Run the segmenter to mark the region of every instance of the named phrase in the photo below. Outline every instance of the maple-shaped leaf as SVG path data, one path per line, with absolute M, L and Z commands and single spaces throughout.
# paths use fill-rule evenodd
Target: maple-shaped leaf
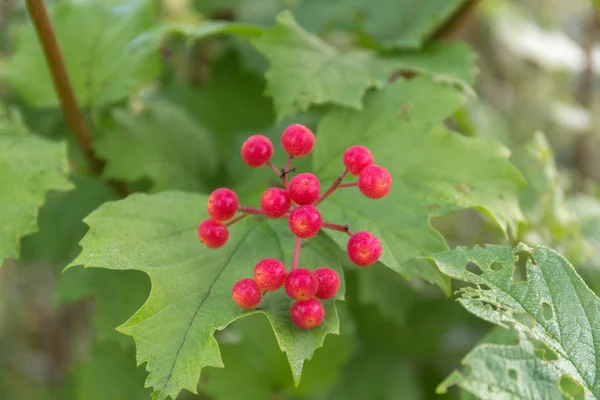
M 255 264 L 263 258 L 272 257 L 284 260 L 290 266 L 295 241 L 285 221 L 269 221 L 249 218 L 231 226 L 229 242 L 218 250 L 207 249 L 198 240 L 196 231 L 199 222 L 207 217 L 205 207 L 207 196 L 180 192 L 163 192 L 155 195 L 134 194 L 121 201 L 105 203 L 84 220 L 91 228 L 81 242 L 82 252 L 69 266 L 80 265 L 118 270 L 137 269 L 148 274 L 152 284 L 150 295 L 144 306 L 120 327 L 119 331 L 133 337 L 136 345 L 138 363 L 146 362 L 149 375 L 146 384 L 153 387 L 155 399 L 175 398 L 183 388 L 195 393 L 202 367 L 223 367 L 214 332 L 223 329 L 234 320 L 251 314 L 262 313 L 269 319 L 279 345 L 286 354 L 291 367 L 295 383 L 299 383 L 304 361 L 311 358 L 314 350 L 322 345 L 326 334 L 339 332 L 339 321 L 333 300 L 325 302 L 325 321 L 318 327 L 309 331 L 303 331 L 293 325 L 289 313 L 292 302 L 282 290 L 266 294 L 258 309 L 246 311 L 238 307 L 231 298 L 231 288 L 238 279 L 251 276 Z M 326 236 L 320 235 L 304 243 L 300 256 L 300 265 L 312 268 L 326 265 L 341 272 L 339 250 Z M 336 298 L 344 298 L 343 284 Z

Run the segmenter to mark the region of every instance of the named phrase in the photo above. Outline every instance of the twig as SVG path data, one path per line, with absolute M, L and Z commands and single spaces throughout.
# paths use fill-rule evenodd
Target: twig
M 343 179 L 346 175 L 347 175 L 348 171 L 347 168 L 341 175 L 336 178 L 336 179 L 329 188 L 313 205 L 316 206 L 326 199 L 329 195 L 335 191 L 340 184 Z
M 229 221 L 224 225 L 229 226 L 230 226 L 239 221 L 243 219 L 249 215 L 251 215 L 247 213 L 245 213 Z
M 294 252 L 292 266 L 291 268 L 292 270 L 298 267 L 299 257 L 301 247 L 301 243 L 302 239 L 298 237 L 297 236 L 294 250 Z
M 265 215 L 263 211 L 261 209 L 252 207 L 239 207 L 238 210 L 244 213 L 249 214 L 261 215 Z
M 322 225 L 323 228 L 329 229 L 337 231 L 346 233 L 350 236 L 352 236 L 352 232 L 349 230 L 349 226 L 347 225 L 334 224 L 330 223 L 323 222 Z

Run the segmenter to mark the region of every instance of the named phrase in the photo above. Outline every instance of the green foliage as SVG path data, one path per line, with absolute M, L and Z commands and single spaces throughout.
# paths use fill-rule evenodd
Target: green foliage
M 195 393 L 201 369 L 206 366 L 219 367 L 223 365 L 213 333 L 224 328 L 235 319 L 254 313 L 262 313 L 269 319 L 281 348 L 287 354 L 295 382 L 299 383 L 303 364 L 323 342 L 327 333 L 339 333 L 337 313 L 332 300 L 326 304 L 326 318 L 322 325 L 310 331 L 302 331 L 292 325 L 289 315 L 290 300 L 281 292 L 266 295 L 260 308 L 252 312 L 242 312 L 230 299 L 230 288 L 236 280 L 251 275 L 252 268 L 263 257 L 281 258 L 289 265 L 293 243 L 292 234 L 276 226 L 280 221 L 269 223 L 259 221 L 237 224 L 230 228 L 230 241 L 218 251 L 207 249 L 196 238 L 197 223 L 206 217 L 201 205 L 206 203 L 206 196 L 169 192 L 151 196 L 137 194 L 115 203 L 106 203 L 84 220 L 91 228 L 81 243 L 84 251 L 70 264 L 121 270 L 134 269 L 144 271 L 150 276 L 152 287 L 149 300 L 118 330 L 133 337 L 136 343 L 138 362 L 148 362 L 149 377 L 146 385 L 153 386 L 155 398 L 176 397 L 183 388 Z M 304 247 L 301 262 L 308 266 L 325 265 L 339 269 L 338 253 L 326 238 L 319 236 Z M 338 294 L 338 298 L 343 298 L 343 287 Z
M 406 276 L 416 274 L 443 287 L 445 279 L 431 266 L 415 268 L 408 262 L 411 258 L 442 251 L 447 248 L 443 237 L 429 225 L 429 217 L 439 215 L 445 215 L 461 208 L 476 208 L 487 214 L 503 228 L 516 232 L 517 222 L 522 219 L 516 196 L 522 183 L 521 175 L 507 160 L 508 153 L 503 147 L 491 141 L 462 137 L 441 127 L 444 118 L 461 106 L 462 95 L 450 86 L 436 83 L 426 78 L 416 78 L 410 81 L 397 82 L 367 97 L 364 110 L 360 112 L 337 108 L 324 116 L 318 127 L 317 142 L 313 159 L 315 172 L 325 181 L 331 181 L 342 172 L 341 158 L 345 149 L 354 143 L 361 143 L 369 147 L 376 156 L 376 162 L 387 167 L 393 177 L 392 189 L 388 197 L 374 204 L 356 191 L 342 190 L 333 194 L 322 206 L 326 220 L 345 221 L 354 230 L 369 230 L 381 239 L 385 249 L 380 262 Z M 332 239 L 344 249 L 346 244 L 345 238 L 332 234 Z M 470 154 L 466 160 L 463 154 Z
M 481 397 L 511 396 L 545 398 L 562 398 L 564 389 L 563 379 L 569 379 L 582 389 L 586 397 L 600 396 L 600 385 L 596 378 L 600 360 L 600 342 L 597 336 L 600 326 L 600 299 L 590 290 L 568 262 L 554 251 L 543 247 L 530 248 L 522 244 L 514 248 L 489 245 L 484 248 L 477 247 L 470 250 L 462 248 L 435 256 L 436 262 L 442 272 L 453 278 L 474 284 L 460 289 L 458 300 L 468 311 L 483 319 L 503 327 L 512 327 L 521 333 L 521 340 L 518 346 L 503 346 L 483 344 L 474 350 L 465 358 L 464 363 L 470 367 L 470 372 L 454 372 L 438 389 L 443 392 L 448 386 L 456 384 Z M 478 266 L 475 270 L 466 268 L 470 262 Z
M 80 105 L 87 107 L 101 106 L 116 102 L 126 97 L 134 90 L 154 79 L 160 71 L 159 55 L 154 46 L 138 46 L 133 40 L 155 24 L 154 6 L 151 0 L 136 0 L 125 4 L 110 5 L 105 2 L 84 1 L 78 2 L 61 2 L 53 6 L 50 11 L 52 21 L 75 95 Z M 2 68 L 2 74 L 6 80 L 21 96 L 28 103 L 35 107 L 56 107 L 59 103 L 48 70 L 40 67 L 46 63 L 32 24 L 28 24 L 18 29 L 15 40 L 17 51 Z
M 19 241 L 22 236 L 36 232 L 38 209 L 43 204 L 47 190 L 69 190 L 72 186 L 67 177 L 68 168 L 65 143 L 54 142 L 32 135 L 24 133 L 15 124 L 14 128 L 0 135 L 0 179 L 2 183 L 0 193 L 0 256 L 0 265 L 5 258 L 17 258 L 19 254 Z

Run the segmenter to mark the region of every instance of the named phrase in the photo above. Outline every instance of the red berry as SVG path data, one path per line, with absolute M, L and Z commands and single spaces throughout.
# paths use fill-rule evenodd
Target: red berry
M 288 224 L 291 231 L 299 238 L 309 238 L 316 235 L 321 227 L 322 223 L 322 218 L 320 212 L 314 207 L 310 205 L 303 205 L 292 210 L 289 217 Z
M 266 164 L 270 159 L 273 153 L 273 146 L 271 142 L 267 137 L 260 135 L 253 135 L 246 140 L 242 145 L 241 150 L 241 156 L 244 162 L 249 166 L 253 168 L 259 168 Z
M 350 147 L 344 152 L 343 157 L 343 162 L 348 171 L 353 175 L 358 176 L 362 171 L 364 169 L 374 163 L 374 158 L 372 154 L 369 149 L 363 146 L 355 145 Z
M 206 219 L 199 224 L 197 233 L 200 240 L 205 246 L 209 248 L 214 249 L 218 248 L 222 246 L 227 242 L 229 236 L 228 227 L 221 222 L 211 219 Z
M 254 278 L 258 286 L 264 291 L 275 291 L 282 287 L 286 279 L 286 270 L 284 264 L 279 260 L 271 258 L 265 258 L 256 265 L 254 269 Z
M 340 285 L 340 280 L 338 274 L 333 269 L 326 267 L 320 267 L 313 272 L 318 282 L 318 289 L 314 296 L 320 299 L 325 300 L 334 297 L 338 290 Z
M 281 145 L 285 152 L 294 157 L 300 157 L 307 156 L 313 149 L 315 142 L 315 137 L 311 130 L 300 124 L 292 124 L 285 129 L 281 137 Z
M 225 221 L 231 219 L 237 211 L 239 203 L 238 197 L 235 192 L 227 188 L 218 188 L 212 192 L 208 199 L 207 208 L 208 213 L 214 220 Z
M 285 290 L 289 297 L 298 300 L 304 300 L 312 298 L 318 290 L 318 282 L 312 271 L 305 268 L 297 268 L 290 271 L 285 281 Z
M 270 218 L 278 218 L 284 215 L 289 209 L 291 205 L 291 200 L 287 191 L 281 188 L 272 187 L 266 190 L 261 197 L 260 202 L 262 211 Z
M 380 240 L 368 231 L 361 231 L 363 232 L 358 232 L 352 235 L 347 244 L 347 250 L 349 257 L 354 264 L 363 267 L 369 266 L 378 261 L 382 253 L 382 246 Z
M 291 308 L 290 313 L 291 318 L 295 325 L 304 330 L 309 330 L 321 324 L 324 318 L 325 311 L 323 305 L 318 300 L 313 298 L 314 299 L 302 300 L 296 301 Z
M 236 282 L 232 288 L 232 297 L 235 302 L 242 308 L 251 309 L 256 307 L 260 302 L 262 298 L 261 290 L 257 284 L 253 279 L 248 278 L 244 278 Z
M 320 183 L 318 179 L 315 175 L 308 173 L 301 173 L 292 178 L 289 183 L 289 195 L 293 201 L 300 205 L 304 205 L 311 204 L 319 198 L 320 192 Z
M 370 165 L 361 172 L 358 179 L 358 187 L 362 194 L 371 199 L 379 199 L 385 197 L 390 191 L 392 180 L 391 176 L 387 169 L 378 165 Z

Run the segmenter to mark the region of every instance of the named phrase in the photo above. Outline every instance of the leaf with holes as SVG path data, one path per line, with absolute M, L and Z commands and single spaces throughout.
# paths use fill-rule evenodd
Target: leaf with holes
M 37 217 L 39 208 L 44 202 L 47 191 L 52 190 L 64 191 L 73 188 L 67 177 L 68 170 L 66 148 L 64 143 L 54 142 L 32 135 L 14 133 L 0 135 L 0 208 L 0 262 L 0 266 L 5 258 L 17 258 L 19 254 L 19 241 L 22 236 L 35 232 L 37 228 Z
M 136 45 L 134 39 L 151 27 L 155 21 L 153 1 L 137 0 L 124 4 L 113 5 L 100 2 L 61 2 L 50 8 L 49 12 L 63 56 L 72 87 L 79 104 L 85 107 L 106 105 L 120 100 L 128 96 L 134 90 L 154 79 L 160 73 L 160 55 L 153 46 Z M 16 33 L 15 52 L 3 67 L 2 74 L 10 85 L 33 107 L 56 107 L 59 103 L 33 25 L 29 24 L 20 28 Z
M 304 30 L 297 24 L 289 12 L 283 12 L 277 17 L 278 25 L 266 31 L 264 35 L 252 40 L 253 45 L 270 61 L 270 67 L 266 74 L 267 82 L 267 93 L 273 97 L 279 119 L 307 110 L 310 105 L 332 103 L 361 110 L 363 94 L 369 87 L 386 85 L 390 73 L 397 71 L 409 71 L 431 75 L 441 80 L 452 82 L 467 87 L 472 83 L 477 70 L 473 54 L 463 45 L 440 46 L 435 44 L 427 48 L 422 52 L 409 52 L 386 58 L 378 57 L 374 52 L 363 50 L 355 50 L 343 52 Z
M 316 348 L 321 347 L 325 336 L 330 333 L 339 333 L 339 321 L 333 301 L 325 302 L 326 317 L 322 325 L 310 331 L 303 331 L 293 326 L 289 314 L 291 302 L 283 291 L 267 294 L 256 311 L 245 312 L 231 300 L 231 286 L 239 279 L 252 276 L 253 267 L 261 258 L 270 257 L 281 259 L 289 266 L 292 257 L 294 241 L 285 221 L 244 220 L 230 227 L 230 238 L 225 246 L 217 250 L 206 249 L 199 241 L 196 234 L 198 223 L 207 217 L 203 206 L 207 200 L 207 196 L 178 192 L 164 192 L 154 195 L 134 194 L 121 201 L 104 204 L 84 220 L 91 228 L 82 241 L 83 252 L 68 267 L 79 265 L 119 270 L 136 269 L 148 274 L 151 281 L 150 296 L 142 308 L 120 327 L 119 331 L 133 337 L 137 348 L 138 363 L 146 362 L 149 375 L 146 384 L 153 387 L 155 399 L 175 398 L 183 388 L 195 393 L 202 367 L 223 367 L 218 345 L 213 335 L 215 331 L 223 329 L 234 320 L 255 313 L 262 313 L 269 319 L 280 347 L 287 355 L 295 383 L 299 383 L 304 361 L 311 358 Z M 300 263 L 312 268 L 322 265 L 327 265 L 341 272 L 338 248 L 324 236 L 319 236 L 303 245 Z M 336 298 L 344 298 L 343 285 Z
M 516 224 L 522 217 L 518 204 L 518 193 L 523 181 L 518 171 L 508 160 L 508 151 L 497 142 L 461 136 L 442 127 L 442 121 L 462 105 L 463 95 L 454 88 L 423 77 L 406 81 L 399 81 L 367 97 L 364 110 L 359 112 L 343 109 L 334 110 L 325 115 L 318 126 L 313 162 L 316 173 L 324 183 L 333 181 L 343 170 L 342 155 L 349 146 L 360 143 L 368 147 L 373 152 L 376 163 L 386 167 L 393 177 L 391 192 L 386 198 L 375 201 L 362 196 L 356 188 L 339 189 L 321 204 L 323 218 L 330 222 L 349 224 L 353 231 L 368 230 L 380 238 L 385 247 L 380 262 L 407 276 L 418 275 L 443 287 L 447 284 L 434 266 L 421 262 L 418 267 L 407 261 L 412 258 L 444 251 L 447 247 L 444 238 L 429 225 L 429 218 L 438 215 L 446 215 L 461 208 L 475 208 L 488 215 L 503 228 L 516 232 Z M 346 247 L 347 238 L 334 233 L 330 235 L 342 249 Z M 353 178 L 349 177 L 343 182 L 350 182 Z
M 464 359 L 464 363 L 470 366 L 471 373 L 455 372 L 440 387 L 441 392 L 448 386 L 456 384 L 483 398 L 514 397 L 537 399 L 562 398 L 561 391 L 577 389 L 585 393 L 586 398 L 600 397 L 600 300 L 586 285 L 568 261 L 552 250 L 544 247 L 530 248 L 522 244 L 514 248 L 490 245 L 483 248 L 477 247 L 470 249 L 460 247 L 455 250 L 433 256 L 441 271 L 451 277 L 475 285 L 461 288 L 458 300 L 469 312 L 483 319 L 503 327 L 512 327 L 522 335 L 519 346 L 480 345 Z

